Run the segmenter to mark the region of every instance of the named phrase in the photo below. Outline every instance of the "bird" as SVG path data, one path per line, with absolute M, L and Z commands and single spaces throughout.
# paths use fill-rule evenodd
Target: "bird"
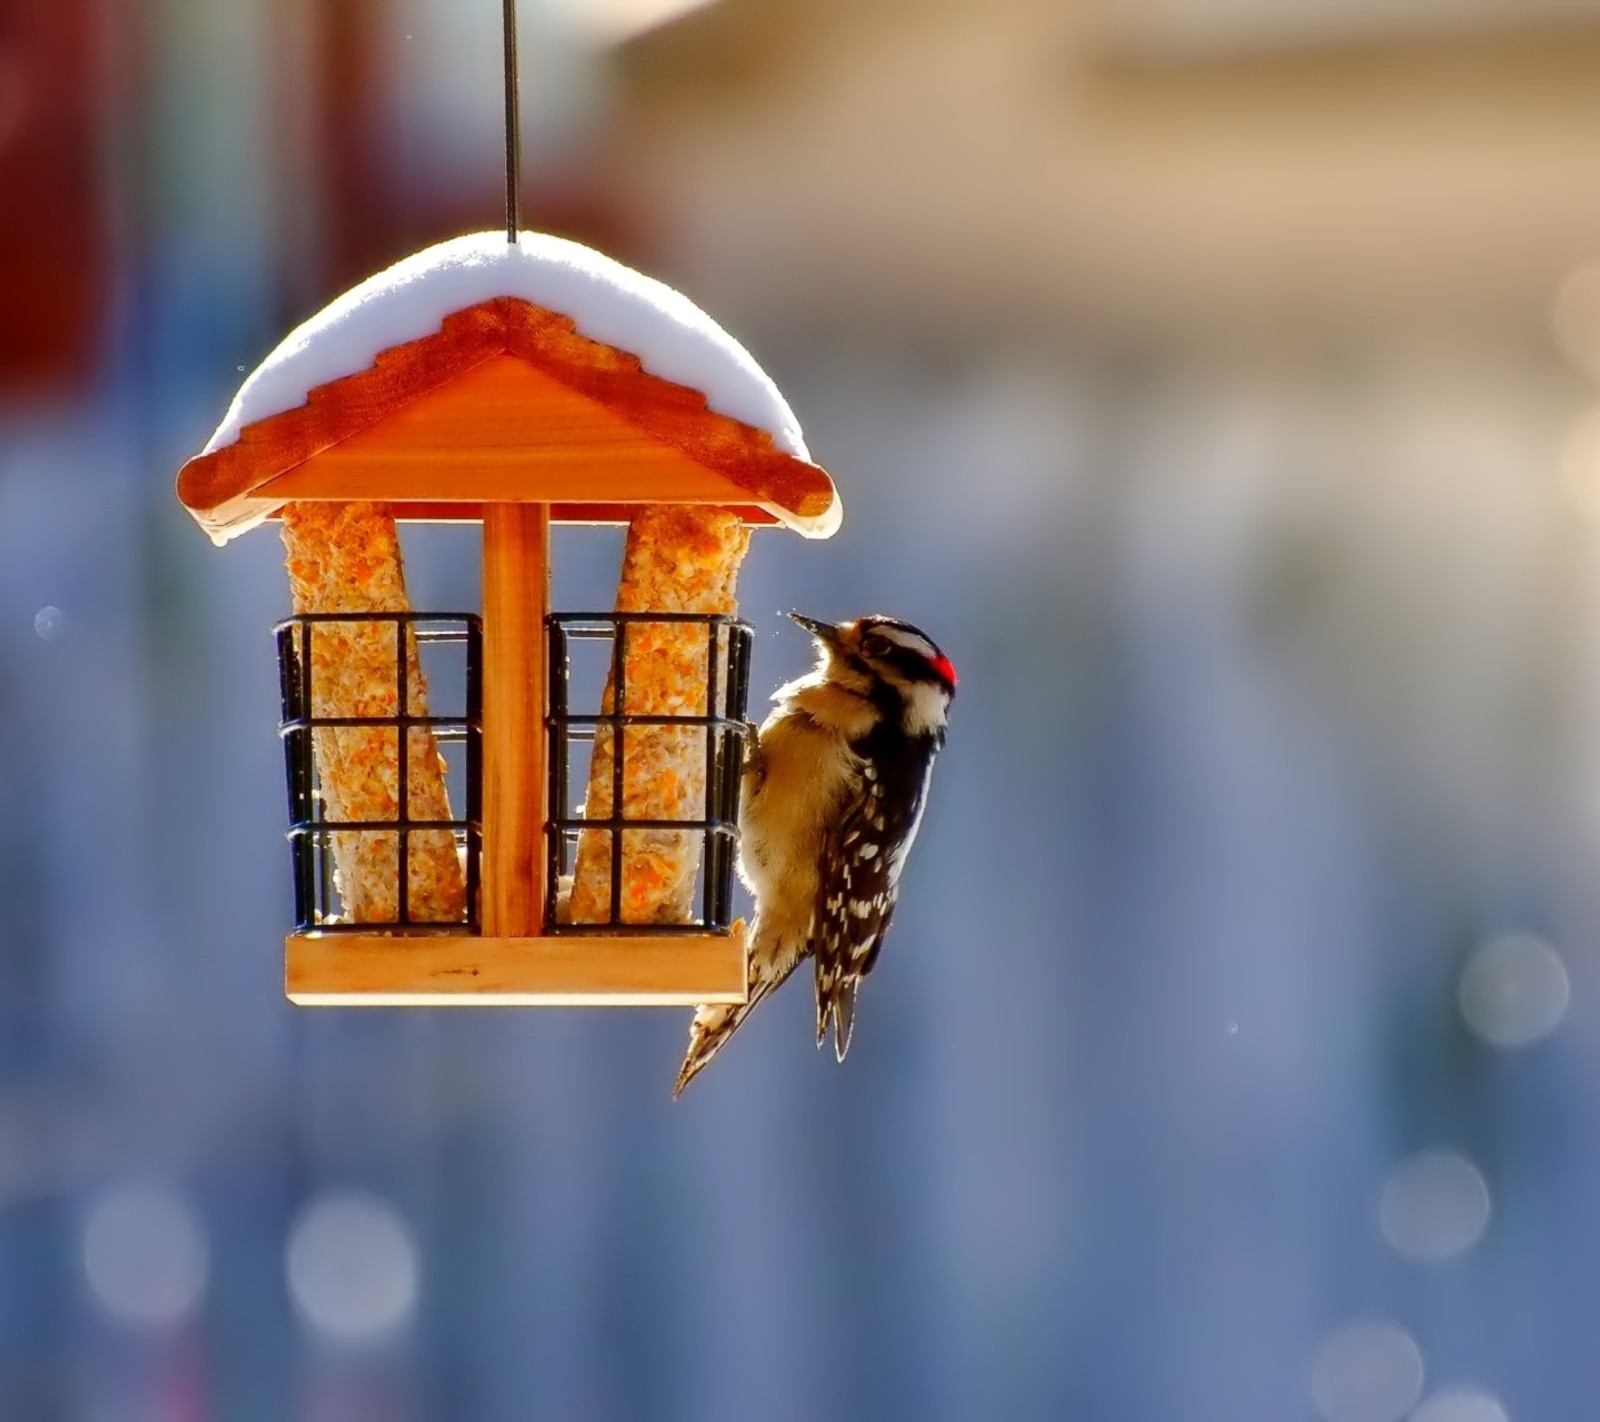
M 755 1007 L 785 982 L 808 956 L 813 959 L 818 1048 L 832 1026 L 836 1057 L 842 1062 L 850 1044 L 860 983 L 873 970 L 894 911 L 904 865 L 921 823 L 934 761 L 945 740 L 948 714 L 958 681 L 954 665 L 930 636 L 908 622 L 876 614 L 834 624 L 792 612 L 787 615 L 815 639 L 816 661 L 811 671 L 773 693 L 774 708 L 759 728 L 749 727 L 740 784 L 738 873 L 755 902 L 748 949 L 749 994 L 741 1005 L 700 1005 L 690 1025 L 689 1045 L 673 1091 L 674 1098 L 712 1060 Z

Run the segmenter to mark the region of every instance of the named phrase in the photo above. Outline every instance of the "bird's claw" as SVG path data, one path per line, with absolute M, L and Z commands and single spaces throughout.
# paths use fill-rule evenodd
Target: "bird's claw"
M 759 726 L 753 721 L 747 720 L 743 723 L 745 732 L 744 741 L 744 756 L 743 771 L 756 776 L 758 784 L 765 776 L 765 757 L 760 743 Z

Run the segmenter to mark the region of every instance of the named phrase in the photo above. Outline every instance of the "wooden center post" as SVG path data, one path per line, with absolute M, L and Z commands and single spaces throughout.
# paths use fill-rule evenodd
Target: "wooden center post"
M 545 620 L 549 598 L 549 505 L 540 503 L 491 503 L 484 507 L 482 572 L 483 666 L 483 802 L 482 933 L 489 938 L 534 938 L 542 934 L 545 903 L 546 732 Z

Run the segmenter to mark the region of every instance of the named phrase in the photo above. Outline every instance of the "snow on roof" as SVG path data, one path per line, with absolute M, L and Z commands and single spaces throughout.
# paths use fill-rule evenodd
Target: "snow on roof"
M 810 462 L 797 419 L 770 378 L 739 343 L 681 293 L 580 244 L 544 234 L 523 232 L 514 246 L 500 230 L 455 238 L 410 256 L 352 288 L 286 336 L 245 381 L 203 453 L 234 443 L 244 426 L 306 403 L 309 390 L 370 368 L 380 352 L 434 333 L 449 314 L 497 297 L 520 298 L 571 318 L 582 335 L 635 355 L 650 374 L 704 392 L 710 409 L 770 433 L 779 450 Z

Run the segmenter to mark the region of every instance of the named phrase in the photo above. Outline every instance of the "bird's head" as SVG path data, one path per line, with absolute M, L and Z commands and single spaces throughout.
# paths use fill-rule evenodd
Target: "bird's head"
M 788 615 L 811 634 L 818 646 L 820 672 L 827 680 L 872 699 L 893 704 L 908 735 L 942 735 L 958 678 L 952 663 L 932 639 L 912 624 L 883 615 L 869 615 L 834 625 L 792 612 Z

